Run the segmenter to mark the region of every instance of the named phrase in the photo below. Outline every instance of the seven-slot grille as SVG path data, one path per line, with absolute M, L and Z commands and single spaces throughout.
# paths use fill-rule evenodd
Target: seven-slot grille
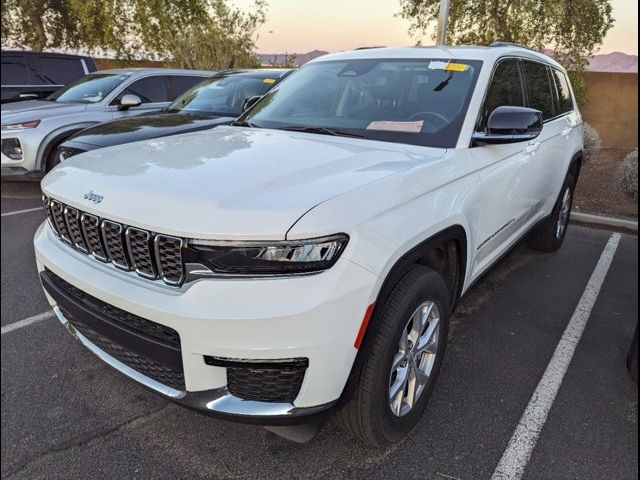
M 81 252 L 90 255 L 103 262 L 108 262 L 125 271 L 133 270 L 140 276 L 151 279 L 161 279 L 167 284 L 177 286 L 184 281 L 184 265 L 181 253 L 186 242 L 180 238 L 159 234 L 98 217 L 79 210 L 43 195 L 43 202 L 48 221 L 52 229 L 61 239 Z

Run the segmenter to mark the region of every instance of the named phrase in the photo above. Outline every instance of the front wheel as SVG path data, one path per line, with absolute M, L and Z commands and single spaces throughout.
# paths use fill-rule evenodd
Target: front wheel
M 356 383 L 347 402 L 337 415 L 345 430 L 363 442 L 376 445 L 384 445 L 401 441 L 419 421 L 431 395 L 442 363 L 448 331 L 450 306 L 449 294 L 442 276 L 428 267 L 416 265 L 405 274 L 375 314 L 380 319 L 372 319 L 372 325 L 377 325 L 368 353 L 357 378 Z
M 571 171 L 567 175 L 551 215 L 540 224 L 530 236 L 528 240 L 529 247 L 535 250 L 546 252 L 555 252 L 560 248 L 565 238 L 572 208 L 575 185 L 575 179 Z

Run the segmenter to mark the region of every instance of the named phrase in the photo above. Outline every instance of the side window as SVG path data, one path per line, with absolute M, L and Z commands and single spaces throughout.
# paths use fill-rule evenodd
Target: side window
M 558 103 L 559 110 L 556 114 L 563 114 L 572 111 L 574 107 L 568 80 L 566 75 L 562 72 L 556 69 L 552 69 L 553 75 L 555 79 L 558 95 L 559 105 Z
M 72 81 L 84 75 L 84 71 L 80 60 L 76 59 L 43 56 L 39 57 L 34 57 L 30 59 L 30 64 L 33 78 L 35 83 L 40 84 L 46 84 L 63 85 Z
M 499 63 L 494 72 L 485 100 L 481 113 L 479 125 L 479 130 L 483 130 L 491 113 L 499 106 L 524 106 L 523 90 L 517 60 L 512 60 L 505 60 Z
M 545 65 L 537 62 L 523 61 L 526 87 L 527 87 L 528 107 L 541 111 L 544 120 L 554 117 L 554 98 L 553 89 L 547 69 Z
M 133 94 L 138 96 L 142 101 L 142 103 L 166 102 L 170 101 L 166 76 L 154 76 L 141 79 L 128 86 L 119 96 L 119 98 L 126 94 Z
M 175 100 L 176 98 L 189 89 L 206 78 L 207 77 L 191 76 L 170 76 L 170 81 L 172 84 L 172 90 L 171 101 Z
M 25 85 L 29 84 L 27 71 L 24 56 L 14 55 L 3 55 L 1 59 L 1 79 L 2 85 Z

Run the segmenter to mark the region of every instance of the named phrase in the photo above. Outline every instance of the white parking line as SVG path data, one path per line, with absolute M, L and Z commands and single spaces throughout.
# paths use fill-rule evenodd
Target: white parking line
M 0 330 L 1 335 L 5 335 L 5 334 L 30 325 L 50 318 L 54 317 L 54 312 L 50 310 L 27 318 L 22 320 L 20 320 L 2 327 Z
M 2 212 L 1 217 L 2 217 L 20 214 L 25 213 L 33 212 L 38 210 L 43 211 L 43 210 L 42 206 L 33 208 L 3 213 Z
M 592 274 L 581 298 L 531 399 L 520 420 L 506 449 L 491 478 L 493 480 L 518 480 L 522 477 L 562 382 L 578 343 L 581 338 L 620 241 L 621 235 L 615 232 L 609 239 Z

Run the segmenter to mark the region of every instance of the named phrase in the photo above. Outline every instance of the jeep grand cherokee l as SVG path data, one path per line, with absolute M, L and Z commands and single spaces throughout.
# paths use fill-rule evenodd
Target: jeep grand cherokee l
M 479 48 L 380 48 L 330 54 L 306 64 L 265 95 L 231 126 L 102 149 L 73 156 L 41 181 L 47 218 L 34 237 L 37 262 L 46 294 L 60 321 L 82 344 L 120 372 L 172 400 L 227 418 L 273 425 L 303 423 L 335 409 L 345 428 L 362 441 L 381 445 L 399 441 L 419 422 L 442 365 L 451 314 L 459 299 L 480 276 L 527 233 L 532 247 L 551 252 L 561 247 L 566 231 L 582 152 L 582 122 L 564 69 L 549 57 L 514 45 Z

